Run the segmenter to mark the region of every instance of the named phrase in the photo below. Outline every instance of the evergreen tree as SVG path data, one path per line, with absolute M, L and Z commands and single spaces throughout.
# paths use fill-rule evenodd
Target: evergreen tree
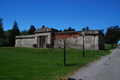
M 69 31 L 67 29 L 63 29 L 65 30 L 63 32 Z
M 107 44 L 111 44 L 111 45 L 113 49 L 113 44 L 117 44 L 118 41 L 120 37 L 119 34 L 120 36 L 120 30 L 119 26 L 112 26 L 108 28 L 107 27 L 107 31 L 105 37 L 105 41 Z
M 83 28 L 82 31 L 87 29 Z
M 89 30 L 89 27 L 87 25 L 86 30 Z
M 74 27 L 73 30 L 70 26 L 68 29 L 64 29 L 64 31 L 62 32 L 69 31 L 75 31 Z
M 29 34 L 34 34 L 34 33 L 36 29 L 33 25 L 31 25 L 29 30 L 28 33 Z
M 45 28 L 44 24 L 42 27 L 43 28 Z
M 104 29 L 100 30 L 98 31 L 104 35 Z
M 0 18 L 0 38 L 3 38 L 3 33 L 4 33 L 3 29 L 2 25 L 3 27 L 2 20 L 4 19 Z
M 71 31 L 72 30 L 70 26 L 68 29 L 68 31 Z
M 15 36 L 19 35 L 21 33 L 19 31 L 17 22 L 15 20 L 13 27 L 13 28 L 9 37 L 9 40 L 11 44 L 11 46 L 14 46 L 15 44 Z
M 75 31 L 75 29 L 70 27 L 69 26 L 68 31 Z
M 75 31 L 74 27 L 71 31 Z

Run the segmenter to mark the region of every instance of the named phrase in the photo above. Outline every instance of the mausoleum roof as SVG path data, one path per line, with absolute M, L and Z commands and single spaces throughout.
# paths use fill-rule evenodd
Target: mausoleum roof
M 37 28 L 39 29 L 35 30 L 35 33 L 39 33 L 48 32 L 57 32 L 59 30 L 55 29 L 46 27 L 47 28 Z

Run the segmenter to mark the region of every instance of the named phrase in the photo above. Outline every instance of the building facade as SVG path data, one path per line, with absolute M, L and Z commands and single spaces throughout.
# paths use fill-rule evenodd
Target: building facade
M 94 49 L 96 50 L 105 49 L 104 42 L 104 36 L 97 30 L 80 31 L 74 31 L 62 32 L 58 32 L 58 30 L 51 28 L 40 28 L 36 30 L 35 33 L 36 34 L 30 35 L 24 35 L 16 36 L 15 39 L 16 37 L 15 43 L 15 47 L 32 47 L 43 48 L 52 47 L 56 48 L 63 47 L 64 45 L 64 39 L 66 39 L 66 42 L 67 48 L 82 49 L 83 47 L 83 37 L 81 33 L 83 32 L 85 33 L 84 40 L 84 48 L 87 49 Z

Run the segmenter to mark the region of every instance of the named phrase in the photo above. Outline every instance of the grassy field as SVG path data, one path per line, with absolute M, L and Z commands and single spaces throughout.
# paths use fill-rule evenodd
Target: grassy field
M 105 48 L 107 49 L 105 50 L 100 50 L 100 52 L 97 52 L 93 50 L 85 50 L 85 54 L 86 58 L 82 58 L 82 50 L 77 50 L 67 49 L 66 52 L 67 52 L 66 56 L 66 60 L 67 66 L 63 66 L 63 50 L 59 49 L 53 50 L 51 51 L 47 49 L 29 48 L 11 47 L 0 47 L 0 80 L 57 80 L 65 78 L 69 76 L 76 70 L 81 67 L 86 65 L 86 64 L 95 60 L 99 58 L 104 55 L 110 54 L 110 46 L 109 46 Z

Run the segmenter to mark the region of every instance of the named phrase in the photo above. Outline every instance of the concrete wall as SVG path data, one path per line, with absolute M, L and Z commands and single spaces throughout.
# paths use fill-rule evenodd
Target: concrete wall
M 87 49 L 92 49 L 99 50 L 99 43 L 101 44 L 101 45 L 105 44 L 101 41 L 105 40 L 101 37 L 103 36 L 99 37 L 99 32 L 98 30 L 92 30 L 90 31 L 82 31 L 85 32 L 84 41 L 84 48 Z M 76 36 L 78 37 L 66 38 L 67 47 L 69 48 L 82 49 L 83 49 L 83 36 L 81 35 Z M 62 47 L 63 47 L 64 43 L 63 45 L 63 39 L 58 39 L 60 40 L 55 40 L 54 48 L 55 46 L 55 48 Z M 99 42 L 99 38 L 101 39 L 100 42 Z M 102 46 L 101 46 L 101 47 L 105 48 Z
M 21 36 L 16 36 L 15 45 L 15 47 L 34 47 L 35 42 L 36 44 L 35 39 L 35 35 L 23 35 Z
M 83 36 L 79 36 L 77 37 L 73 38 L 75 37 L 71 38 L 68 38 L 66 39 L 67 47 L 68 48 L 83 49 Z M 93 37 L 95 36 L 85 36 L 84 39 L 84 48 L 87 49 L 94 49 L 98 50 L 99 49 L 98 44 L 98 36 Z M 60 40 L 55 40 L 55 45 L 54 46 L 55 48 L 62 47 L 63 47 L 63 39 L 58 39 Z
M 39 33 L 31 35 L 28 35 L 16 36 L 15 45 L 15 47 L 35 47 L 36 44 L 36 48 L 40 43 L 38 39 L 38 37 L 42 36 L 46 36 L 46 44 L 51 44 L 51 33 L 49 32 L 47 33 Z M 39 43 L 39 44 L 38 45 L 38 43 Z

